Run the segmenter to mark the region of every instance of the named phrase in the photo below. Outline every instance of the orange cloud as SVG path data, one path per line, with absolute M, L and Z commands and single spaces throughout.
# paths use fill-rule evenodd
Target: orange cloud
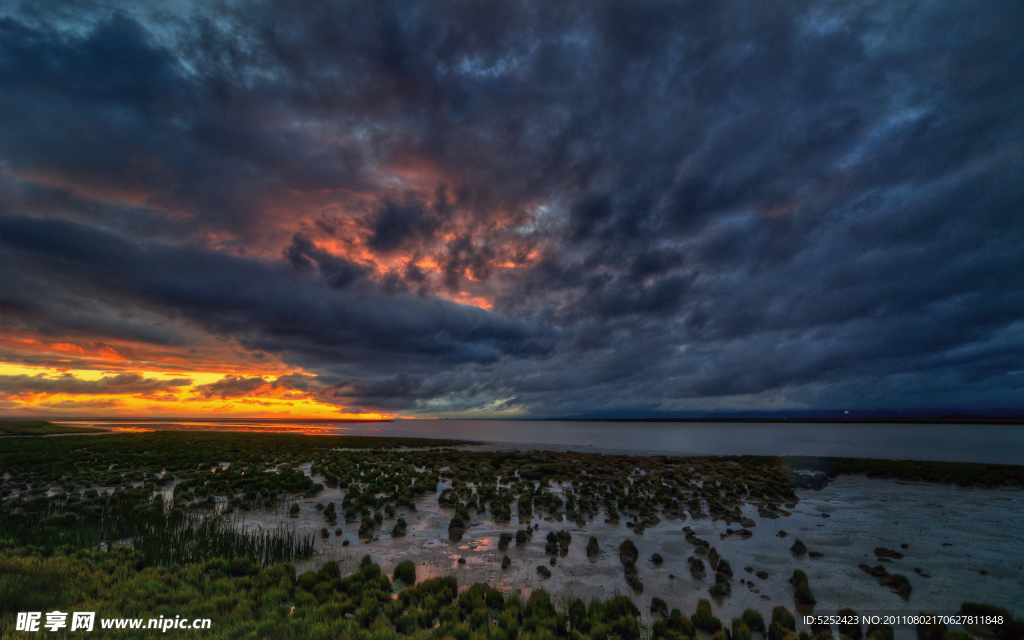
M 30 331 L 15 329 L 5 326 L 0 334 L 0 363 L 52 368 L 56 370 L 79 369 L 118 370 L 131 371 L 148 370 L 217 372 L 227 374 L 246 374 L 266 373 L 278 375 L 290 372 L 286 366 L 261 354 L 254 354 L 235 345 L 213 340 L 186 348 L 168 347 L 127 340 L 60 337 L 54 338 Z
M 62 372 L 55 370 L 38 371 L 0 363 L 0 406 L 10 415 L 87 415 L 114 417 L 123 416 L 162 415 L 184 417 L 213 414 L 247 417 L 290 418 L 376 419 L 391 418 L 392 414 L 370 411 L 353 412 L 318 398 L 318 389 L 309 383 L 316 377 L 296 372 L 273 379 L 235 375 L 220 376 L 207 372 L 192 373 L 193 378 L 211 381 L 199 384 L 193 379 L 141 372 L 125 372 L 102 374 L 92 371 Z

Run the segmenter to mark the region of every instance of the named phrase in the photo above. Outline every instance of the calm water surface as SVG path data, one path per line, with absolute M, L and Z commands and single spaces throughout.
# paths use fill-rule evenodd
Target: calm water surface
M 461 439 L 496 445 L 508 445 L 529 448 L 656 454 L 780 455 L 831 456 L 1024 464 L 1024 426 L 955 424 L 754 423 L 590 422 L 563 421 L 403 419 L 391 422 L 302 424 L 235 421 L 154 423 L 103 421 L 77 421 L 120 431 L 175 429 L 268 432 L 298 432 L 310 434 L 364 435 Z

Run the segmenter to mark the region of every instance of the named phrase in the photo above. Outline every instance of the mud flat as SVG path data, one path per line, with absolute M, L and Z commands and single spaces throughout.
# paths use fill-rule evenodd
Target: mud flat
M 755 523 L 749 536 L 723 534 L 740 526 L 706 518 L 668 518 L 636 535 L 624 515 L 618 523 L 606 523 L 604 511 L 581 528 L 563 517 L 532 517 L 522 523 L 516 515 L 507 523 L 496 522 L 487 514 L 475 514 L 461 541 L 449 541 L 447 527 L 453 510 L 438 505 L 437 492 L 418 501 L 416 511 L 400 513 L 410 526 L 404 538 L 379 532 L 374 538 L 360 539 L 355 524 L 339 520 L 343 535 L 317 540 L 317 556 L 299 564 L 299 570 L 314 569 L 328 561 L 337 561 L 343 573 L 354 571 L 365 553 L 387 569 L 406 559 L 415 563 L 418 581 L 452 574 L 464 588 L 479 581 L 507 592 L 544 588 L 558 600 L 610 598 L 618 594 L 630 595 L 647 616 L 651 597 L 659 597 L 685 613 L 693 610 L 715 582 L 714 571 L 699 581 L 692 578 L 687 560 L 696 552 L 683 533 L 685 525 L 730 562 L 734 574 L 731 596 L 712 598 L 715 616 L 727 621 L 749 608 L 767 611 L 779 604 L 794 610 L 793 586 L 788 581 L 795 568 L 806 572 L 817 603 L 812 611 L 830 614 L 848 606 L 860 612 L 955 612 L 965 600 L 1004 604 L 1024 601 L 1024 549 L 1018 533 L 1024 529 L 1024 491 L 1014 488 L 975 488 L 840 475 L 821 490 L 797 490 L 799 501 L 778 518 L 761 517 L 755 505 L 743 505 L 742 515 Z M 282 512 L 251 513 L 239 522 L 269 528 L 288 525 L 300 533 L 318 531 L 324 526 L 314 504 L 343 501 L 344 491 L 327 488 L 315 498 L 304 500 L 300 518 L 292 519 Z M 628 538 L 639 548 L 638 570 L 644 593 L 635 595 L 624 579 L 617 548 Z M 884 566 L 889 573 L 907 576 L 913 589 L 907 598 L 892 592 L 858 565 Z M 568 530 L 573 538 L 566 555 L 549 556 L 544 549 L 548 531 Z M 507 550 L 498 549 L 499 535 L 527 527 L 539 527 L 526 545 L 509 544 Z M 875 548 L 897 549 L 901 559 L 878 559 Z M 797 538 L 815 555 L 794 556 L 790 549 Z M 586 547 L 590 535 L 598 538 L 600 553 L 588 557 Z M 550 568 L 550 579 L 537 573 L 538 565 Z M 656 552 L 664 559 L 659 565 L 649 560 Z M 512 560 L 508 569 L 500 568 L 505 555 Z M 387 519 L 380 531 L 391 530 Z

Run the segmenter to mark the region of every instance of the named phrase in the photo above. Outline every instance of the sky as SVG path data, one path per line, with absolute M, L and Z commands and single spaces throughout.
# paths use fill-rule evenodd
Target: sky
M 9 416 L 528 417 L 834 409 L 1024 408 L 1024 5 L 1017 0 L 617 1 L 404 2 L 0 1 L 0 414 Z

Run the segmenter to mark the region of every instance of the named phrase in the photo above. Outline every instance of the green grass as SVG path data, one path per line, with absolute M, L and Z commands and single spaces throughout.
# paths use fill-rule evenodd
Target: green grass
M 74 564 L 66 559 L 49 559 L 36 556 L 25 558 L 0 557 L 0 614 L 22 611 L 41 611 L 66 605 L 74 599 L 70 587 L 70 580 L 75 571 Z
M 61 434 L 93 433 L 106 431 L 105 429 L 91 428 L 57 424 L 42 420 L 0 420 L 0 436 L 39 436 Z
M 710 601 L 700 600 L 690 618 L 676 610 L 644 627 L 637 604 L 622 594 L 605 600 L 560 599 L 539 588 L 526 597 L 516 592 L 507 595 L 482 583 L 460 588 L 455 577 L 436 578 L 398 589 L 367 555 L 355 572 L 343 577 L 333 561 L 299 575 L 291 564 L 279 563 L 266 567 L 218 558 L 198 563 L 160 567 L 145 566 L 138 551 L 121 548 L 108 552 L 86 550 L 59 552 L 46 556 L 30 550 L 12 550 L 0 559 L 0 637 L 13 637 L 17 611 L 95 611 L 98 619 L 115 617 L 152 618 L 164 617 L 211 618 L 212 629 L 200 633 L 174 632 L 167 637 L 255 638 L 383 640 L 406 638 L 421 640 L 534 640 L 564 638 L 571 640 L 695 640 L 699 630 L 708 633 L 722 629 L 721 622 L 711 614 Z M 996 611 L 1008 620 L 1002 627 L 982 630 L 1000 640 L 1018 640 L 1021 620 L 1005 610 L 986 605 L 963 605 L 963 611 Z M 795 639 L 793 614 L 781 605 L 771 611 L 773 637 Z M 750 634 L 749 622 L 763 627 L 762 612 L 750 609 L 731 623 L 733 640 L 742 640 Z M 154 638 L 152 630 L 102 630 L 98 622 L 90 638 Z M 74 637 L 66 629 L 43 636 L 56 638 Z M 891 637 L 891 629 L 872 629 L 878 638 Z
M 87 551 L 41 558 L 38 554 L 9 555 L 0 566 L 0 594 L 13 593 L 24 585 L 25 575 L 45 576 L 37 580 L 32 599 L 0 600 L 0 638 L 12 635 L 17 610 L 95 610 L 98 618 L 117 617 L 155 618 L 161 616 L 213 619 L 213 628 L 202 636 L 225 638 L 259 638 L 384 640 L 401 637 L 503 640 L 566 637 L 578 640 L 641 639 L 640 610 L 625 596 L 586 603 L 578 598 L 559 608 L 549 593 L 535 589 L 527 599 L 516 593 L 508 595 L 480 583 L 461 590 L 455 577 L 436 578 L 406 588 L 396 595 L 392 584 L 368 555 L 355 573 L 342 577 L 333 563 L 299 575 L 289 563 L 264 568 L 217 559 L 198 564 L 155 567 L 141 566 L 137 552 L 121 549 L 107 553 Z M 152 631 L 104 631 L 98 626 L 89 637 L 152 638 Z M 675 612 L 674 628 L 685 628 L 688 623 Z M 66 629 L 46 637 L 72 637 Z M 651 638 L 673 637 L 657 632 Z
M 226 518 L 210 515 L 188 514 L 177 508 L 165 512 L 160 501 L 149 502 L 150 491 L 142 488 L 130 488 L 83 498 L 73 494 L 49 497 L 37 496 L 11 498 L 0 503 L 0 547 L 35 547 L 47 553 L 63 548 L 78 549 L 96 548 L 101 544 L 127 544 L 140 553 L 144 563 L 151 565 L 165 565 L 200 562 L 217 557 L 230 557 L 265 566 L 278 562 L 306 559 L 313 555 L 313 535 L 299 536 L 293 533 L 280 531 L 257 532 L 237 531 Z

